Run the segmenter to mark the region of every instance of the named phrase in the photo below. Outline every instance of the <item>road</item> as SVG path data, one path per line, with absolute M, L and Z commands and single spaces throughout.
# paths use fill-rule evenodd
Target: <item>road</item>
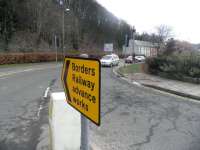
M 132 85 L 114 76 L 110 68 L 102 68 L 102 103 L 101 107 L 102 111 L 101 115 L 102 117 L 102 123 L 100 127 L 90 124 L 90 140 L 94 150 L 98 149 L 101 150 L 200 150 L 200 103 L 192 101 L 188 99 L 164 93 L 150 89 L 136 86 L 137 85 Z
M 34 150 L 43 148 L 47 149 L 49 148 L 42 147 L 48 145 L 48 131 L 44 130 L 48 127 L 48 98 L 44 98 L 46 92 L 47 94 L 48 87 L 53 87 L 60 78 L 60 73 L 61 65 L 57 65 L 52 63 L 43 63 L 45 64 L 27 65 L 21 65 L 13 67 L 8 67 L 0 68 L 0 136 L 0 150 Z
M 91 123 L 90 126 L 90 142 L 92 143 L 94 150 L 100 149 L 101 150 L 185 150 L 200 150 L 200 103 L 198 102 L 149 89 L 129 84 L 115 76 L 110 68 L 102 68 L 102 98 L 101 102 L 102 117 L 101 126 L 97 127 Z M 61 65 L 49 64 L 42 64 L 4 68 L 0 68 L 0 150 L 38 150 L 47 149 L 49 133 L 44 129 L 48 129 L 48 102 L 49 98 L 43 98 L 48 88 L 52 91 L 64 91 L 61 87 L 60 78 Z

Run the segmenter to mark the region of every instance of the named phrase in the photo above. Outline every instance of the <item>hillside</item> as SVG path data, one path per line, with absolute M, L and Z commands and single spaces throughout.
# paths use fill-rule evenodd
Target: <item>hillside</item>
M 59 5 L 61 0 L 15 0 L 0 0 L 0 52 L 11 51 L 20 51 L 24 52 L 29 51 L 46 51 L 53 50 L 55 44 L 54 40 L 55 34 L 58 38 L 57 40 L 60 50 L 62 47 L 63 33 L 63 16 L 62 18 L 63 10 L 63 6 Z M 130 33 L 130 27 L 127 23 L 123 21 L 118 19 L 95 1 L 93 0 L 66 0 L 64 8 L 68 8 L 71 10 L 69 12 L 65 12 L 64 25 L 65 32 L 64 45 L 66 51 L 70 49 L 79 50 L 102 50 L 104 42 L 113 42 L 115 49 L 121 49 L 124 42 L 125 34 Z

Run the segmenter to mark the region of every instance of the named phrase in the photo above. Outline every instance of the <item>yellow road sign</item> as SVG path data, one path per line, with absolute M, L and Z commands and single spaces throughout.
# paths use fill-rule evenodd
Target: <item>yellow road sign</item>
M 67 98 L 67 102 L 73 107 L 93 122 L 98 125 L 100 125 L 100 94 L 101 80 L 100 82 L 101 76 L 101 66 L 99 60 L 93 59 L 81 58 L 65 57 L 65 58 L 62 71 L 62 79 L 63 87 L 64 87 Z

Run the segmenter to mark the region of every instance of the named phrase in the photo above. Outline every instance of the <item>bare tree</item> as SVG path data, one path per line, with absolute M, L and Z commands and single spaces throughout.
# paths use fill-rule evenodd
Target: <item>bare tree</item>
M 173 34 L 172 36 L 172 28 L 166 25 L 159 25 L 161 26 L 157 26 L 156 29 L 157 34 L 159 37 L 161 42 L 165 42 L 167 39 L 172 38 Z
M 172 28 L 166 25 L 162 25 L 164 24 L 161 25 L 156 27 L 156 33 L 159 39 L 158 44 L 158 50 L 161 52 L 162 49 L 164 49 L 165 43 L 168 39 L 173 37 L 172 32 Z

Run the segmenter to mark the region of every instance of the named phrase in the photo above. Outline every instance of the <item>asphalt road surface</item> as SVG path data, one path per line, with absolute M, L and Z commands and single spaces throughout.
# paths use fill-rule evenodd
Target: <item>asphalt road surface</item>
M 200 150 L 200 103 L 183 98 L 159 92 L 151 89 L 147 89 L 129 84 L 115 76 L 110 68 L 102 68 L 102 98 L 101 103 L 102 117 L 101 126 L 97 127 L 91 123 L 90 126 L 90 142 L 92 143 L 94 150 Z M 49 134 L 44 129 L 48 127 L 48 97 L 44 98 L 46 92 L 50 89 L 50 91 L 63 91 L 60 82 L 60 77 L 61 65 L 49 64 L 38 64 L 36 65 L 22 66 L 6 68 L 0 68 L 0 150 L 44 150 L 48 149 L 47 145 Z
M 20 65 L 13 67 L 1 67 L 0 70 L 0 150 L 32 150 L 41 149 L 45 150 L 49 148 L 47 147 L 49 138 L 48 137 L 48 123 L 48 98 L 46 94 L 50 88 L 54 86 L 56 82 L 60 79 L 60 75 L 61 65 L 57 65 L 52 63 L 43 63 L 45 64 L 25 65 Z
M 101 109 L 102 123 L 99 128 L 92 124 L 90 126 L 90 141 L 93 146 L 93 149 L 104 150 L 200 150 L 200 103 L 191 101 L 190 99 L 183 98 L 149 89 L 132 85 L 114 76 L 110 68 L 102 68 L 102 104 Z

